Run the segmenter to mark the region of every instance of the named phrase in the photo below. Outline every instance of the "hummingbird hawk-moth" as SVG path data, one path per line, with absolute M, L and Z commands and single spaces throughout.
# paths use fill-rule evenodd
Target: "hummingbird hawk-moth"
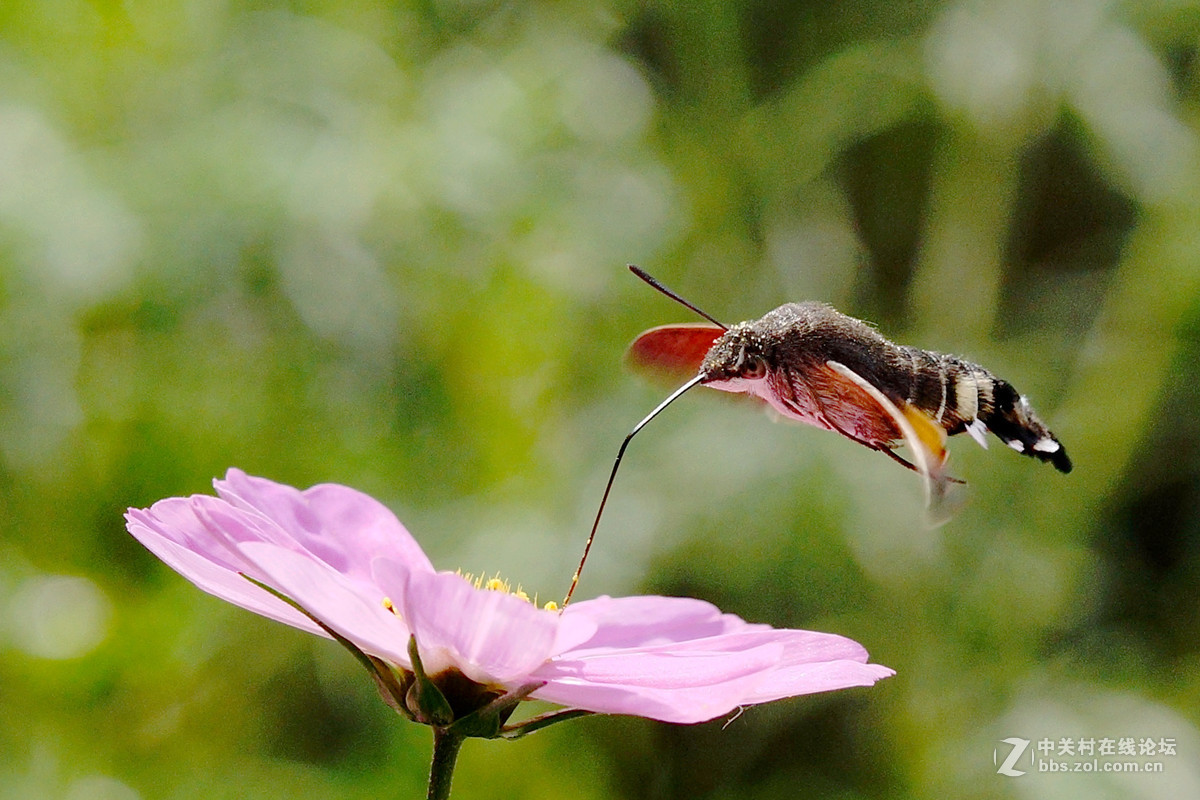
M 936 474 L 946 461 L 945 438 L 965 432 L 986 449 L 988 431 L 1019 453 L 1049 462 L 1062 473 L 1073 469 L 1064 447 L 1012 385 L 978 364 L 950 355 L 892 343 L 867 323 L 841 313 L 823 302 L 786 303 L 760 318 L 726 326 L 705 315 L 712 323 L 658 326 L 639 335 L 630 346 L 629 357 L 635 363 L 664 373 L 690 373 L 702 386 L 755 396 L 785 417 L 832 431 L 888 455 L 910 469 L 924 470 L 898 456 L 893 449 L 902 441 Z M 630 267 L 645 280 L 652 281 L 642 270 Z
M 709 321 L 654 327 L 637 336 L 627 352 L 631 362 L 656 372 L 689 379 L 635 427 L 620 446 L 600 507 L 601 514 L 623 453 L 632 437 L 666 406 L 695 385 L 748 395 L 768 404 L 781 416 L 834 432 L 889 457 L 923 476 L 928 505 L 935 505 L 955 479 L 945 473 L 947 437 L 966 432 L 986 450 L 988 431 L 1017 452 L 1048 462 L 1065 474 L 1073 467 L 1062 444 L 1034 412 L 1026 397 L 982 366 L 957 357 L 893 343 L 868 324 L 820 302 L 787 303 L 754 320 L 727 326 L 670 290 L 635 265 L 629 269 L 657 289 Z M 913 460 L 906 460 L 893 450 L 904 442 Z M 585 561 L 599 521 L 599 512 L 584 552 Z

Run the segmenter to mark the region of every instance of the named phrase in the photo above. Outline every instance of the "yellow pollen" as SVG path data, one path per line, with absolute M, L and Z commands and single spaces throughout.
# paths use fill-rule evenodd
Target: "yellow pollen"
M 514 596 L 537 607 L 538 603 L 536 595 L 532 598 L 523 589 L 519 584 L 514 588 L 511 583 L 503 578 L 498 574 L 488 578 L 481 574 L 477 576 L 471 573 L 465 573 L 458 569 L 455 573 L 462 577 L 477 589 L 503 592 Z
M 382 601 L 383 607 L 390 612 L 395 615 L 397 613 L 393 603 L 389 598 L 385 596 Z

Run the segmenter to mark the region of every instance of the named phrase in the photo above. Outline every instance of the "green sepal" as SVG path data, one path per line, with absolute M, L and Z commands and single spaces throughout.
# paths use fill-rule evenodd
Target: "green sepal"
M 569 708 L 537 715 L 515 725 L 502 727 L 496 737 L 507 739 L 517 739 L 533 733 L 557 723 L 591 715 L 596 713 L 588 710 L 573 708 Z
M 486 705 L 457 720 L 450 726 L 449 731 L 463 737 L 492 738 L 499 736 L 505 723 L 522 700 L 546 684 L 542 682 L 527 685 L 496 698 Z
M 447 726 L 454 721 L 454 711 L 442 691 L 434 684 L 426 673 L 421 660 L 415 636 L 410 635 L 408 650 L 414 673 L 414 680 L 407 692 L 405 703 L 414 714 L 416 721 L 437 726 Z
M 385 662 L 373 656 L 368 656 L 375 667 L 372 676 L 378 691 L 385 704 L 411 721 L 416 721 L 412 712 L 404 703 L 407 692 L 413 681 L 413 674 L 406 671 L 398 671 Z

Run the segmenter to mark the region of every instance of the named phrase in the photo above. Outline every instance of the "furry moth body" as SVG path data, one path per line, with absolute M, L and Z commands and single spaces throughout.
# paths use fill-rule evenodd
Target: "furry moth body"
M 1073 466 L 1062 444 L 1040 419 L 1024 396 L 984 367 L 964 359 L 891 342 L 871 326 L 819 302 L 786 303 L 758 319 L 727 327 L 718 323 L 659 326 L 642 333 L 629 348 L 630 360 L 654 371 L 695 378 L 701 386 L 753 396 L 769 404 L 782 416 L 838 433 L 924 474 L 937 488 L 945 485 L 946 437 L 966 432 L 986 449 L 988 431 L 1019 453 L 1051 463 L 1059 472 L 1070 472 Z M 907 444 L 918 464 L 908 462 L 893 451 L 902 442 Z M 651 283 L 678 301 L 685 302 L 656 282 Z M 638 276 L 654 281 L 638 269 Z
M 849 370 L 888 398 L 912 424 L 923 440 L 932 432 L 935 456 L 943 438 L 966 432 L 986 448 L 988 430 L 1017 452 L 1049 462 L 1062 473 L 1071 472 L 1072 464 L 1063 446 L 1012 385 L 978 364 L 948 355 L 892 343 L 867 324 L 819 302 L 788 303 L 755 320 L 744 322 L 726 329 L 704 327 L 714 339 L 699 363 L 700 384 L 725 391 L 742 392 L 759 397 L 785 416 L 844 435 L 866 446 L 889 453 L 903 437 L 897 423 L 859 383 L 846 375 Z M 676 326 L 667 326 L 642 333 L 631 347 L 634 356 L 656 348 L 655 341 Z

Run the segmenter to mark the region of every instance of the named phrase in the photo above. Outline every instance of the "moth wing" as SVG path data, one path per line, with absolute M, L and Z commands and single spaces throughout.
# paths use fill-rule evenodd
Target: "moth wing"
M 715 342 L 725 331 L 720 327 L 706 323 L 681 323 L 654 327 L 640 334 L 629 347 L 626 356 L 628 362 L 641 371 L 676 382 L 696 376 L 704 359 Z
M 927 507 L 933 512 L 941 513 L 951 479 L 944 469 L 948 454 L 944 446 L 945 432 L 927 415 L 910 405 L 904 404 L 903 410 L 876 387 L 860 375 L 839 362 L 827 361 L 827 366 L 853 383 L 875 402 L 892 420 L 912 454 L 914 465 L 923 478 Z

